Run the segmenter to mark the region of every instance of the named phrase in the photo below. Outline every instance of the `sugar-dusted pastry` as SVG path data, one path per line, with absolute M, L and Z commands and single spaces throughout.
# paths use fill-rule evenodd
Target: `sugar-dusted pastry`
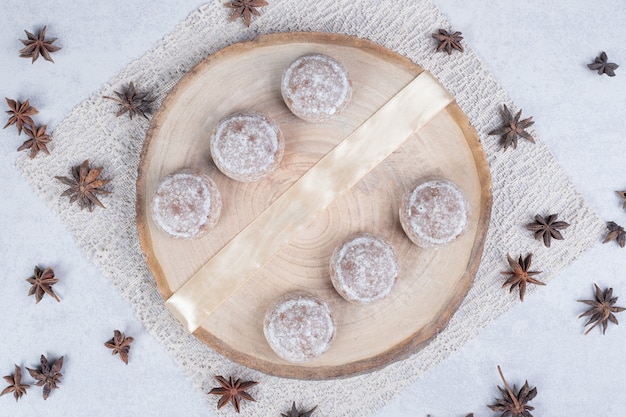
M 379 237 L 371 234 L 359 234 L 354 236 L 335 249 L 330 262 L 330 272 L 332 284 L 340 295 L 348 301 L 357 304 L 368 304 L 382 299 L 390 293 L 399 273 L 399 268 L 395 253 L 392 246 Z
M 326 120 L 339 113 L 346 107 L 352 96 L 352 87 L 348 72 L 342 64 L 329 56 L 317 54 L 303 56 L 297 59 L 287 68 L 282 77 L 281 90 L 284 101 L 289 108 L 297 117 L 310 122 L 320 122 Z
M 264 334 L 269 345 L 278 356 L 290 362 L 302 362 L 318 357 L 328 349 L 335 334 L 335 324 L 328 304 L 320 298 L 308 293 L 300 291 L 294 291 L 282 296 L 267 310 L 264 321 Z
M 257 112 L 248 111 L 233 113 L 219 122 L 210 140 L 210 149 L 213 160 L 218 169 L 227 176 L 237 181 L 250 182 L 258 180 L 274 171 L 279 165 L 284 153 L 284 140 L 283 135 L 277 123 L 267 116 Z
M 437 248 L 445 246 L 451 243 L 468 228 L 469 205 L 461 189 L 451 181 L 441 178 L 431 178 L 420 183 L 411 191 L 404 195 L 400 212 L 400 220 L 402 227 L 409 239 L 419 246 L 425 248 Z
M 192 170 L 185 169 L 163 178 L 159 184 L 152 201 L 152 213 L 155 224 L 163 231 L 173 237 L 185 239 L 195 239 L 203 237 L 207 232 L 215 226 L 220 216 L 222 203 L 221 196 L 215 183 L 207 174 Z

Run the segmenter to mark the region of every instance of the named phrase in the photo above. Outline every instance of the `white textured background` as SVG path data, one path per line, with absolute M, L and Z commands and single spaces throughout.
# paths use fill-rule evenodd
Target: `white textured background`
M 104 415 L 213 416 L 214 402 L 207 404 L 161 347 L 145 333 L 127 305 L 77 247 L 71 237 L 15 169 L 16 148 L 25 140 L 12 129 L 0 130 L 0 185 L 3 197 L 0 203 L 0 318 L 0 376 L 12 373 L 14 363 L 35 368 L 41 353 L 55 357 L 67 354 L 62 387 L 44 403 L 37 387 L 18 403 L 8 396 L 0 398 L 0 416 L 96 416 Z M 537 121 L 535 128 L 577 186 L 602 218 L 626 225 L 626 211 L 622 210 L 614 190 L 626 189 L 626 41 L 626 4 L 621 0 L 563 2 L 540 0 L 495 4 L 450 0 L 434 0 L 520 107 Z M 626 414 L 626 360 L 626 324 L 610 327 L 604 337 L 595 331 L 583 338 L 582 319 L 575 318 L 585 309 L 576 299 L 592 297 L 592 282 L 613 287 L 626 307 L 626 251 L 613 244 L 597 245 L 545 287 L 500 318 L 466 346 L 402 393 L 379 414 L 383 416 L 463 416 L 473 410 L 477 417 L 494 415 L 485 407 L 497 394 L 497 363 L 502 365 L 510 383 L 523 383 L 524 377 L 539 388 L 535 416 L 616 416 Z M 59 0 L 42 2 L 24 0 L 5 9 L 0 19 L 0 97 L 31 99 L 41 112 L 35 119 L 54 128 L 72 108 L 154 44 L 202 2 L 195 0 L 179 0 L 175 6 L 141 0 L 100 2 Z M 46 24 L 63 50 L 53 55 L 56 65 L 40 60 L 33 64 L 17 57 L 23 29 L 34 30 Z M 54 287 L 63 301 L 58 303 L 48 297 L 36 306 L 25 281 L 35 264 L 53 267 L 61 282 Z M 136 338 L 127 367 L 102 345 L 117 327 Z M 584 66 L 604 49 L 612 61 L 623 64 L 614 78 L 596 76 Z M 88 370 L 72 364 L 90 362 Z M 626 312 L 617 317 L 626 323 Z

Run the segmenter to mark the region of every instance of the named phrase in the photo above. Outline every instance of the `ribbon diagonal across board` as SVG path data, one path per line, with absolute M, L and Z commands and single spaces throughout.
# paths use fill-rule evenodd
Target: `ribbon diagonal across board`
M 144 249 L 169 308 L 187 329 L 235 360 L 274 374 L 295 377 L 332 377 L 372 369 L 399 357 L 434 335 L 447 321 L 468 289 L 482 251 L 490 203 L 488 169 L 477 139 L 451 97 L 433 76 L 405 59 L 369 41 L 347 36 L 309 33 L 289 33 L 262 37 L 256 41 L 233 45 L 209 57 L 180 82 L 155 116 L 144 147 L 138 190 L 138 221 Z M 254 184 L 239 183 L 225 177 L 209 162 L 207 153 L 189 153 L 194 149 L 208 149 L 207 142 L 217 120 L 237 110 L 261 110 L 279 122 L 286 138 L 286 154 L 279 170 Z M 290 365 L 273 354 L 262 336 L 262 318 L 269 303 L 282 293 L 297 289 L 311 291 L 329 300 L 338 322 L 337 337 L 328 353 L 306 364 Z M 424 251 L 411 244 L 401 230 L 397 217 L 401 195 L 426 175 L 442 175 L 455 181 L 465 190 L 473 208 L 469 233 L 445 251 Z M 148 204 L 161 177 L 188 166 L 208 170 L 222 192 L 224 205 L 219 225 L 206 237 L 193 242 L 171 239 L 155 228 Z M 399 255 L 403 271 L 390 298 L 370 306 L 351 306 L 334 293 L 328 277 L 328 259 L 334 247 L 355 232 L 374 232 L 392 243 Z M 344 63 L 351 74 L 355 95 L 346 111 L 323 125 L 307 123 L 290 114 L 280 97 L 279 80 L 285 67 L 298 56 L 313 52 L 330 54 Z M 263 76 L 237 82 L 253 86 L 233 96 L 228 80 L 231 69 L 253 63 Z M 416 316 L 410 324 L 395 320 L 397 324 L 387 325 L 393 316 Z
M 339 196 L 349 189 L 394 151 L 415 131 L 423 126 L 452 101 L 451 97 L 430 74 L 424 72 L 420 75 L 306 173 L 286 192 L 254 221 L 232 240 L 180 289 L 165 304 L 190 331 L 195 331 L 219 305 L 226 298 L 239 288 L 285 244 L 310 223 Z M 399 118 L 402 109 L 411 109 Z

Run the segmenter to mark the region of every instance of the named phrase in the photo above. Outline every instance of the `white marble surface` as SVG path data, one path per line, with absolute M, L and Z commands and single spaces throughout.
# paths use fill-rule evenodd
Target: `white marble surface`
M 0 130 L 0 284 L 0 376 L 12 373 L 14 363 L 35 368 L 42 353 L 55 358 L 66 354 L 61 388 L 44 403 L 38 387 L 17 403 L 9 396 L 0 397 L 0 416 L 99 416 L 104 415 L 215 416 L 214 401 L 207 402 L 157 342 L 147 335 L 132 311 L 90 261 L 14 167 L 17 147 L 25 140 L 11 129 Z M 626 215 L 614 190 L 626 189 L 626 4 L 621 0 L 587 1 L 528 0 L 520 2 L 469 2 L 465 0 L 434 0 L 526 114 L 535 116 L 537 130 L 576 185 L 603 219 L 626 225 Z M 380 411 L 379 416 L 461 417 L 472 411 L 477 417 L 496 415 L 486 407 L 498 393 L 495 385 L 500 382 L 495 365 L 501 364 L 510 384 L 528 381 L 539 388 L 535 416 L 617 416 L 626 413 L 626 325 L 611 326 L 604 337 L 596 330 L 583 337 L 583 320 L 576 318 L 585 308 L 574 300 L 592 297 L 592 283 L 613 287 L 626 307 L 626 249 L 599 243 L 553 281 L 502 317 Z M 0 97 L 30 99 L 40 110 L 37 120 L 53 129 L 74 107 L 135 58 L 151 47 L 203 1 L 154 2 L 145 0 L 95 2 L 84 0 L 23 0 L 6 6 L 0 16 Z M 34 30 L 46 24 L 62 50 L 53 56 L 57 64 L 18 58 L 23 29 Z M 54 287 L 62 300 L 61 304 L 48 297 L 36 305 L 26 282 L 35 264 L 53 267 L 61 282 Z M 128 367 L 102 346 L 112 336 L 112 329 L 121 329 L 135 338 Z M 614 78 L 594 74 L 585 65 L 604 49 L 612 61 L 623 64 Z M 626 312 L 617 317 L 626 322 Z M 360 405 L 354 404 L 355 417 Z

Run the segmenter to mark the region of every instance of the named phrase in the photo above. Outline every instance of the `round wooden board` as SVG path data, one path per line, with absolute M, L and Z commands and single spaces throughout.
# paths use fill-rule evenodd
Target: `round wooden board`
M 454 101 L 374 170 L 317 217 L 314 222 L 287 245 L 244 286 L 221 304 L 194 334 L 204 342 L 232 360 L 267 373 L 290 378 L 319 379 L 341 377 L 376 369 L 417 350 L 443 329 L 469 290 L 481 257 L 491 209 L 491 186 L 488 164 L 476 133 Z M 320 159 L 423 71 L 417 64 L 370 41 L 344 35 L 317 33 L 287 33 L 261 36 L 249 42 L 232 45 L 206 58 L 184 77 L 167 96 L 151 123 L 142 153 L 137 184 L 137 221 L 140 239 L 149 267 L 165 300 L 178 290 L 198 269 Z M 257 182 L 246 184 L 228 179 L 215 168 L 209 153 L 210 132 L 220 119 L 238 110 L 256 110 L 268 114 L 280 124 L 286 139 L 285 155 L 278 171 Z M 263 317 L 268 306 L 281 295 L 292 290 L 308 290 L 329 302 L 337 324 L 337 335 L 327 353 L 307 363 L 293 364 L 282 360 L 270 349 L 263 335 Z M 439 250 L 425 250 L 413 245 L 403 233 L 397 216 L 402 195 L 424 176 L 439 175 L 458 183 L 471 204 L 470 229 L 450 246 Z M 149 206 L 159 181 L 165 176 L 186 166 L 210 171 L 223 197 L 222 215 L 217 227 L 203 239 L 192 241 L 172 239 L 155 227 Z M 355 232 L 368 232 L 381 235 L 395 247 L 402 271 L 393 290 L 385 300 L 362 307 L 346 302 L 332 289 L 327 265 L 334 248 Z M 322 124 L 305 123 L 291 114 L 280 96 L 280 79 L 285 68 L 299 56 L 309 53 L 322 53 L 335 57 L 348 68 L 355 93 L 345 112 Z

